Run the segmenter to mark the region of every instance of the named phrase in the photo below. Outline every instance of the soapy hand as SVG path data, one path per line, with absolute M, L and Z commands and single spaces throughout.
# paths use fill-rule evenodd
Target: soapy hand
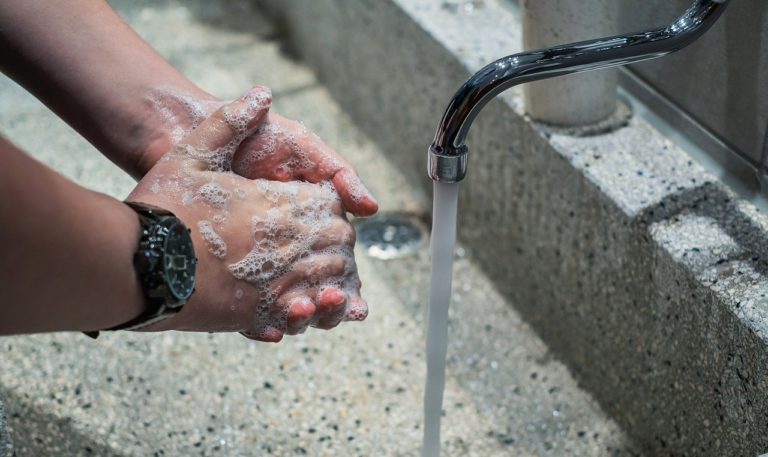
M 250 179 L 230 171 L 237 168 L 233 162 L 243 148 L 242 142 L 264 126 L 271 100 L 268 90 L 257 86 L 239 99 L 219 108 L 153 166 L 130 195 L 129 200 L 151 204 L 170 210 L 190 228 L 198 260 L 197 289 L 185 307 L 178 315 L 147 328 L 153 330 L 238 331 L 249 338 L 265 341 L 279 341 L 283 335 L 300 333 L 309 326 L 327 329 L 334 327 L 344 320 L 363 320 L 367 314 L 367 306 L 360 296 L 360 284 L 353 255 L 355 236 L 354 229 L 346 219 L 344 202 L 330 181 L 314 184 L 297 181 L 286 182 L 264 179 L 265 175 Z
M 347 210 L 358 216 L 370 216 L 378 210 L 378 204 L 349 164 L 315 134 L 311 132 L 302 124 L 285 118 L 271 112 L 254 133 L 243 142 L 233 158 L 233 171 L 248 178 L 261 178 L 282 181 L 288 181 L 298 179 L 314 183 L 326 181 L 330 181 L 338 192 Z
M 330 182 L 338 193 L 346 210 L 357 216 L 370 216 L 378 211 L 378 204 L 349 163 L 302 124 L 271 112 L 265 112 L 256 128 L 252 129 L 232 157 L 231 169 L 242 176 L 253 179 L 259 178 L 280 181 L 300 180 L 315 183 Z M 170 89 L 160 89 L 149 98 L 150 105 L 160 114 L 162 129 L 167 132 L 171 145 L 176 143 L 207 116 L 219 109 L 227 103 L 209 96 L 183 94 Z M 147 150 L 142 161 L 141 169 L 145 170 L 151 167 L 167 150 Z

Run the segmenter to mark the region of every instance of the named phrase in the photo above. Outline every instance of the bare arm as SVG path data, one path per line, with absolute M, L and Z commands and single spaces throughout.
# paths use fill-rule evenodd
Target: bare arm
M 114 162 L 137 179 L 141 178 L 173 144 L 224 103 L 199 88 L 169 64 L 140 37 L 102 0 L 72 0 L 65 2 L 52 2 L 48 0 L 1 0 L 0 5 L 0 68 L 41 100 Z M 341 197 L 346 209 L 354 214 L 366 216 L 377 212 L 378 204 L 349 164 L 332 149 L 298 123 L 272 113 L 263 120 L 263 127 L 244 143 L 233 166 L 238 173 L 249 178 L 261 178 L 283 181 L 300 180 L 314 182 L 331 181 Z M 202 107 L 202 112 L 190 114 L 180 94 Z
M 118 200 L 85 189 L 69 181 L 26 155 L 0 136 L 0 244 L 4 247 L 0 260 L 0 334 L 25 333 L 61 330 L 94 330 L 112 327 L 138 316 L 145 306 L 131 260 L 139 238 L 139 223 L 135 213 Z
M 171 147 L 169 133 L 172 127 L 149 101 L 149 96 L 160 87 L 169 87 L 204 100 L 215 100 L 169 64 L 127 25 L 105 2 L 98 0 L 72 0 L 65 2 L 53 2 L 46 0 L 3 0 L 0 5 L 0 69 L 31 92 L 119 166 L 137 178 L 143 175 L 148 167 L 141 162 L 152 156 L 154 160 Z M 175 122 L 184 122 L 180 116 Z
M 271 101 L 264 88 L 256 87 L 237 100 L 217 110 L 151 169 L 128 198 L 171 211 L 190 229 L 197 258 L 196 290 L 179 314 L 142 330 L 238 331 L 250 338 L 278 342 L 285 334 L 301 333 L 308 325 L 329 330 L 344 320 L 363 320 L 367 314 L 367 306 L 360 296 L 360 282 L 353 257 L 354 229 L 346 219 L 339 196 L 331 187 L 294 181 L 289 183 L 247 179 L 228 170 L 229 153 L 265 119 Z M 132 261 L 139 239 L 139 219 L 129 207 L 112 198 L 82 188 L 40 164 L 0 137 L 0 275 L 0 335 L 63 330 L 96 330 L 118 326 L 141 314 L 145 306 Z

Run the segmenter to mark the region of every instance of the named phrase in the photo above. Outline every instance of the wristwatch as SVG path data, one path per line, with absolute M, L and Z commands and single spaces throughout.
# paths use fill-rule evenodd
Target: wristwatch
M 133 258 L 134 267 L 145 298 L 146 308 L 141 315 L 130 321 L 105 330 L 136 330 L 167 318 L 179 313 L 194 291 L 197 261 L 189 229 L 169 211 L 142 203 L 126 202 L 139 216 L 141 234 L 137 250 Z M 98 331 L 84 333 L 94 338 L 98 337 Z

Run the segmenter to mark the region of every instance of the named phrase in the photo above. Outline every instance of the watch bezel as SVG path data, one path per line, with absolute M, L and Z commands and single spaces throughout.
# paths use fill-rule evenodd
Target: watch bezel
M 197 260 L 195 257 L 193 243 L 189 230 L 181 221 L 174 217 L 173 219 L 168 219 L 163 222 L 168 224 L 163 224 L 167 231 L 163 240 L 161 264 L 163 280 L 168 296 L 173 299 L 167 301 L 166 306 L 170 308 L 175 308 L 183 305 L 191 296 L 194 291 L 196 276 L 196 266 Z M 171 250 L 169 243 L 173 241 L 179 241 L 188 243 L 189 247 L 189 255 L 185 255 L 185 268 L 188 272 L 191 270 L 190 276 L 192 277 L 190 285 L 183 291 L 177 290 L 174 284 L 173 272 L 169 271 L 169 267 L 174 261 L 168 262 L 167 260 Z

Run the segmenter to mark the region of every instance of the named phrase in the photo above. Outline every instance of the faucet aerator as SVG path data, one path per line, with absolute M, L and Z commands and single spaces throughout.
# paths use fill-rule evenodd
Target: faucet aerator
M 468 154 L 468 149 L 466 145 L 462 145 L 457 148 L 437 148 L 434 144 L 429 148 L 428 161 L 428 175 L 435 181 L 446 183 L 457 183 L 465 178 L 467 172 Z

